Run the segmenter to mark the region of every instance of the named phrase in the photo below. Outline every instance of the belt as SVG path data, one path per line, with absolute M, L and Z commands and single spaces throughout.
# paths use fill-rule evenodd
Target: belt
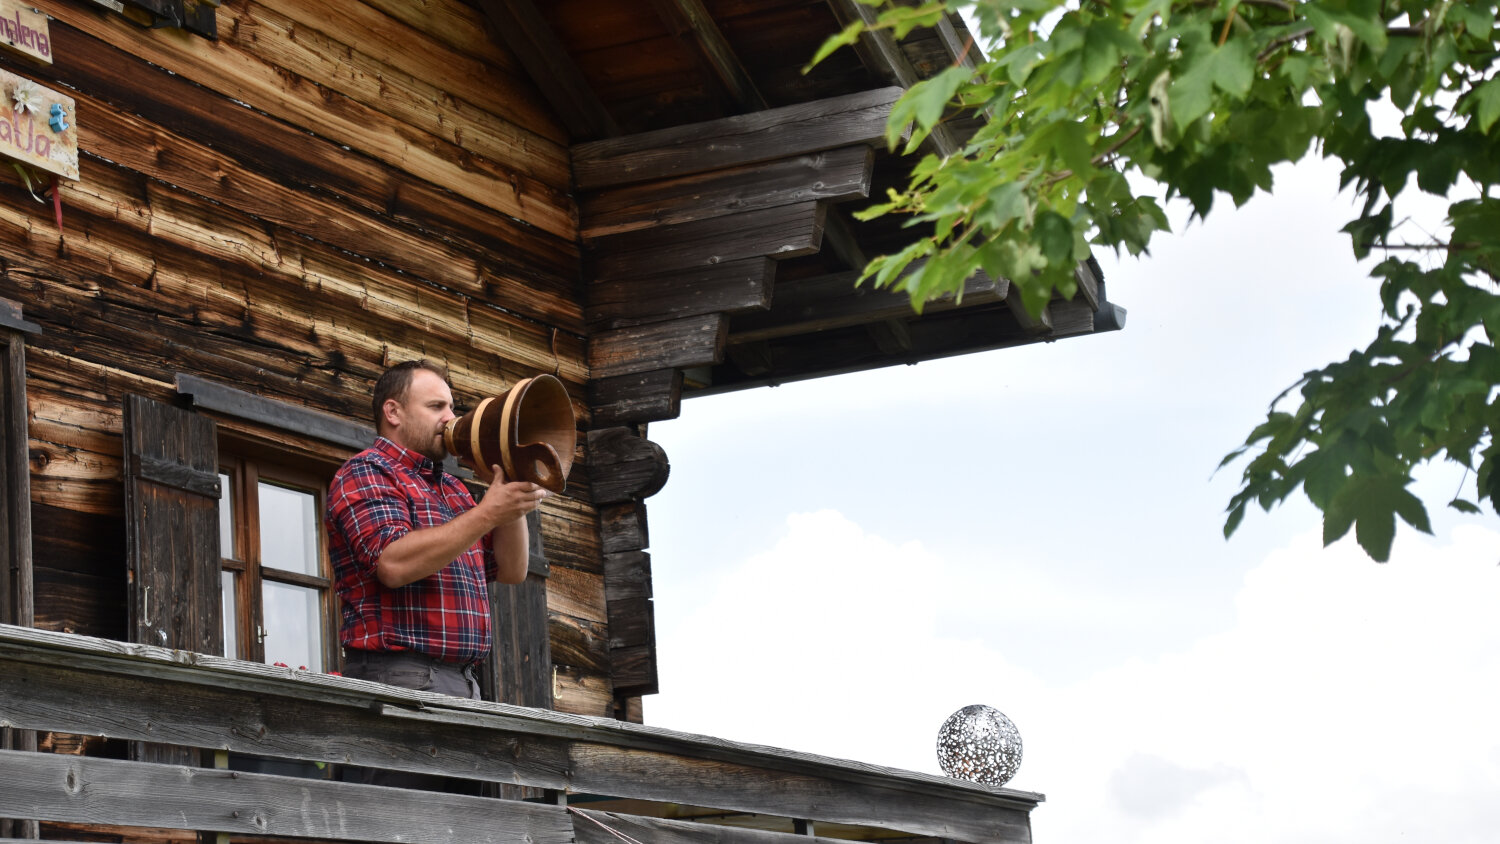
M 477 671 L 480 661 L 462 662 L 453 662 L 442 660 L 421 652 L 412 650 L 380 651 L 357 649 L 345 649 L 345 665 L 356 663 L 367 664 L 409 664 L 461 672 L 467 675 Z

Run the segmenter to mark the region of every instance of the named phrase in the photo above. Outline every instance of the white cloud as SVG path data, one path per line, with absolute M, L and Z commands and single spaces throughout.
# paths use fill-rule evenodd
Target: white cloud
M 957 569 L 917 542 L 896 544 L 830 510 L 788 517 L 785 534 L 723 572 L 689 612 L 658 607 L 663 693 L 647 701 L 647 721 L 657 725 L 936 773 L 933 740 L 946 715 L 970 702 L 995 705 L 1017 722 L 1026 752 L 1015 786 L 1049 795 L 1032 817 L 1037 843 L 1147 842 L 1489 841 L 1500 824 L 1500 718 L 1500 534 L 1468 525 L 1441 541 L 1401 534 L 1391 564 L 1374 565 L 1350 542 L 1322 550 L 1315 535 L 1304 535 L 1247 573 L 1226 631 L 1062 685 L 1043 681 L 1008 657 L 1016 643 L 944 637 L 944 613 L 984 614 L 984 602 L 948 600 L 944 577 Z M 1090 612 L 1092 598 L 1056 602 L 1056 612 Z M 983 630 L 983 617 L 963 629 Z

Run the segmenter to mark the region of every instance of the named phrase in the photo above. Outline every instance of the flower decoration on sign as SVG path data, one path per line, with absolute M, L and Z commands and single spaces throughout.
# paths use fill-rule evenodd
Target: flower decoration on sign
M 66 120 L 67 114 L 63 106 L 59 103 L 53 103 L 50 108 L 49 125 L 54 132 L 64 132 L 69 126 Z
M 42 94 L 38 86 L 30 80 L 23 80 L 18 82 L 12 92 L 12 101 L 14 105 L 14 111 L 18 113 L 28 113 L 35 112 L 42 106 Z

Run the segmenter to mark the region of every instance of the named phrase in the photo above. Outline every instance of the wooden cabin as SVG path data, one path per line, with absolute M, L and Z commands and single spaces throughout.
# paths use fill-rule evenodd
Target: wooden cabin
M 881 140 L 888 110 L 904 88 L 973 53 L 960 19 L 900 39 L 877 33 L 803 73 L 818 44 L 869 9 L 851 0 L 323 0 L 0 0 L 0 151 L 17 166 L 0 171 L 0 548 L 0 728 L 0 837 L 107 841 L 233 839 L 610 841 L 602 826 L 647 839 L 795 844 L 791 837 L 1029 842 L 1028 814 L 1040 796 L 642 727 L 640 697 L 658 691 L 645 500 L 667 481 L 666 455 L 646 438 L 648 422 L 675 417 L 682 398 L 1116 329 L 1124 323 L 1093 263 L 1079 267 L 1080 295 L 1027 315 L 1004 279 L 974 278 L 960 301 L 933 302 L 918 318 L 904 296 L 853 287 L 860 266 L 921 232 L 850 216 L 865 198 L 901 181 L 912 161 L 889 154 Z M 328 478 L 373 437 L 368 396 L 386 366 L 416 357 L 445 364 L 461 410 L 537 372 L 557 375 L 573 400 L 580 441 L 567 493 L 548 499 L 535 522 L 528 582 L 494 590 L 496 647 L 482 704 L 343 679 L 321 514 Z M 330 779 L 331 762 L 448 773 L 503 784 L 504 800 L 380 794 Z M 958 118 L 928 139 L 931 152 L 956 150 L 967 128 Z

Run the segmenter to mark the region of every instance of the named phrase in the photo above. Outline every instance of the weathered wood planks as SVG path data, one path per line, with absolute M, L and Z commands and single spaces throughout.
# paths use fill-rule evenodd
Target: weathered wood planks
M 727 318 L 721 314 L 709 314 L 687 318 L 618 329 L 597 334 L 590 345 L 589 360 L 594 377 L 601 379 L 666 369 L 678 369 L 715 363 L 721 360 L 727 329 Z
M 753 257 L 684 270 L 665 272 L 642 277 L 599 280 L 590 284 L 587 316 L 592 326 L 597 330 L 718 313 L 732 314 L 742 311 L 766 308 L 770 304 L 776 264 L 766 257 Z
M 729 261 L 758 257 L 784 259 L 816 252 L 822 240 L 824 205 L 816 202 L 803 202 L 756 210 L 734 215 L 631 231 L 598 239 L 593 245 L 595 277 L 601 279 L 637 277 L 678 269 L 701 268 Z
M 590 474 L 593 481 L 591 500 L 596 504 L 606 504 L 650 497 L 660 490 L 667 480 L 670 469 L 665 453 L 660 447 L 625 427 L 590 430 L 587 436 Z
M 873 144 L 883 140 L 886 116 L 903 89 L 893 87 L 732 117 L 704 124 L 639 133 L 621 138 L 577 144 L 572 148 L 576 186 L 583 191 L 622 184 L 667 178 L 857 144 Z
M 4 438 L 0 446 L 0 550 L 5 556 L 5 563 L 0 564 L 0 623 L 30 626 L 34 618 L 33 534 L 31 517 L 29 455 L 27 449 L 28 399 L 26 385 L 26 338 L 40 329 L 25 318 L 21 305 L 0 298 L 0 437 Z
M 120 413 L 127 391 L 169 401 L 177 374 L 244 386 L 256 395 L 363 424 L 372 381 L 387 364 L 421 355 L 447 363 L 460 401 L 472 401 L 539 371 L 557 372 L 574 395 L 579 419 L 588 421 L 580 274 L 565 133 L 507 51 L 489 40 L 478 12 L 458 0 L 432 0 L 419 10 L 394 2 L 309 4 L 259 0 L 222 9 L 220 44 L 139 29 L 91 10 L 58 9 L 50 22 L 60 61 L 40 70 L 0 56 L 0 65 L 79 92 L 85 179 L 63 186 L 64 233 L 17 191 L 0 194 L 0 295 L 13 295 L 35 311 L 47 338 L 31 351 L 30 431 L 15 442 L 29 451 L 33 506 L 46 550 L 36 578 L 40 625 L 125 637 L 124 526 Z M 597 573 L 576 586 L 594 591 L 598 618 L 558 619 L 570 631 L 605 623 L 596 513 L 584 498 L 545 502 L 541 521 L 557 566 Z M 224 435 L 297 458 L 336 463 L 359 445 L 348 435 L 331 445 L 277 428 L 287 420 L 237 417 L 218 407 Z M 567 707 L 608 711 L 607 665 L 582 658 Z M 544 594 L 537 594 L 542 632 L 551 627 Z
M 574 823 L 578 844 L 614 844 L 621 840 L 615 833 L 621 833 L 639 841 L 649 841 L 653 844 L 835 844 L 836 839 L 813 837 L 789 833 L 698 823 L 681 820 L 648 818 L 577 808 L 573 812 L 581 818 Z
M 129 44 L 136 55 L 175 73 L 194 80 L 228 97 L 360 150 L 392 166 L 452 190 L 476 202 L 527 221 L 547 231 L 567 237 L 575 230 L 570 205 L 556 187 L 520 178 L 448 141 L 414 129 L 398 120 L 309 79 L 294 75 L 260 55 L 260 48 L 250 52 L 230 45 L 199 40 L 168 43 L 135 37 L 130 24 L 108 16 L 102 18 L 63 6 L 53 16 L 110 44 Z
M 588 435 L 589 467 L 593 480 L 592 499 L 601 509 L 601 526 L 611 538 L 607 543 L 603 580 L 611 667 L 610 676 L 619 707 L 624 708 L 626 698 L 658 691 L 654 618 L 644 518 L 644 499 L 656 493 L 665 483 L 671 468 L 662 449 L 627 426 L 591 430 Z M 620 508 L 632 504 L 636 507 L 630 517 L 635 529 L 620 531 L 620 525 L 606 523 L 605 513 L 632 513 Z
M 594 410 L 593 420 L 595 425 L 605 426 L 676 418 L 679 412 L 683 379 L 682 371 L 675 369 L 660 369 L 610 378 L 599 378 L 590 383 L 590 402 Z
M 522 840 L 546 844 L 569 844 L 574 836 L 565 809 L 517 801 L 470 797 L 259 774 L 71 756 L 0 751 L 0 778 L 10 783 L 0 806 L 23 807 L 28 816 L 51 821 L 83 820 L 110 825 L 157 827 L 175 826 L 220 833 L 421 844 L 447 844 L 461 828 L 464 840 L 492 844 Z
M 854 286 L 861 273 L 852 271 L 781 283 L 777 288 L 775 301 L 767 312 L 746 314 L 732 321 L 729 343 L 746 343 L 892 319 L 911 319 L 914 314 L 910 297 L 905 291 Z M 968 306 L 1004 301 L 1010 286 L 1005 279 L 996 280 L 980 275 L 965 283 L 962 297 L 949 296 L 924 304 L 924 313 L 945 311 L 962 305 Z
M 518 58 L 573 136 L 577 138 L 596 138 L 615 134 L 617 130 L 612 119 L 574 63 L 567 58 L 567 51 L 557 39 L 531 0 L 480 0 L 479 7 L 494 31 Z
M 870 824 L 905 832 L 990 844 L 1030 842 L 1028 814 L 1040 795 L 635 725 L 429 694 L 360 681 L 141 646 L 0 626 L 0 723 L 27 728 L 171 741 L 305 759 L 365 762 L 402 770 L 445 771 L 472 778 L 839 823 Z M 247 775 L 245 786 L 214 787 L 216 772 L 85 760 L 90 767 L 66 767 L 78 759 L 53 757 L 61 767 L 46 769 L 32 790 L 0 792 L 0 815 L 25 808 L 45 818 L 80 813 L 77 797 L 64 793 L 69 769 L 99 785 L 89 791 L 122 822 L 153 823 L 155 808 L 118 804 L 108 782 L 146 782 L 170 807 L 191 813 L 189 825 L 212 830 L 240 829 L 235 796 L 257 795 L 267 824 L 309 823 L 287 809 L 281 784 L 327 786 L 313 806 L 362 800 L 360 787 Z M 191 800 L 223 810 L 212 820 L 179 804 Z M 327 835 L 318 817 L 296 834 Z M 286 826 L 266 826 L 260 832 L 291 835 Z
M 833 202 L 865 197 L 869 191 L 873 154 L 871 147 L 859 145 L 772 160 L 768 162 L 661 181 L 638 183 L 584 194 L 580 201 L 580 232 L 586 242 L 608 235 L 659 225 L 693 221 L 814 200 Z

